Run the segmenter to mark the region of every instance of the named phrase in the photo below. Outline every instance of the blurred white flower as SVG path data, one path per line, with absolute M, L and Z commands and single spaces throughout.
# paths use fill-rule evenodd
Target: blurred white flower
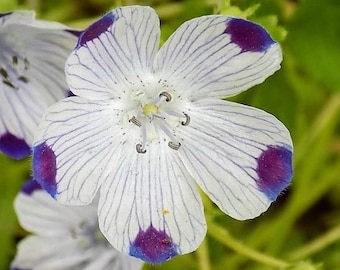
M 119 252 L 112 247 L 101 233 L 98 226 L 97 215 L 97 206 L 93 203 L 87 206 L 66 206 L 59 203 L 54 200 L 33 180 L 29 180 L 24 186 L 15 199 L 15 208 L 20 223 L 22 227 L 33 234 L 23 239 L 18 245 L 18 250 L 15 258 L 10 268 L 18 270 L 88 270 L 137 270 L 142 268 L 142 261 Z
M 0 152 L 17 159 L 22 158 L 31 154 L 31 145 L 33 141 L 33 135 L 38 123 L 47 107 L 68 95 L 68 88 L 65 80 L 64 69 L 66 59 L 76 44 L 77 36 L 80 32 L 58 23 L 40 20 L 36 20 L 34 11 L 16 11 L 0 15 L 0 129 Z

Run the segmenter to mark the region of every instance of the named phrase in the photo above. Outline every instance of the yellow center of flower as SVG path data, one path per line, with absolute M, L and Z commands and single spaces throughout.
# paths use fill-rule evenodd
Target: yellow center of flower
M 158 106 L 153 104 L 146 104 L 143 108 L 143 114 L 146 116 L 151 117 L 151 115 L 158 112 Z

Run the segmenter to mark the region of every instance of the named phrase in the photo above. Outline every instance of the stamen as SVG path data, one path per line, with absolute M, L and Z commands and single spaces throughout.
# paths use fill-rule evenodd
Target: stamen
M 129 122 L 131 122 L 136 125 L 136 126 L 141 127 L 142 123 L 134 116 L 130 119 L 129 118 Z
M 18 57 L 17 56 L 13 56 L 12 59 L 12 61 L 14 69 L 18 69 Z
M 28 78 L 23 76 L 19 76 L 18 79 L 19 80 L 25 83 L 28 83 L 29 82 Z
M 25 70 L 28 70 L 29 68 L 29 64 L 30 66 L 29 60 L 26 58 L 24 58 L 24 66 Z
M 10 80 L 9 76 L 7 72 L 4 68 L 0 68 L 0 74 L 2 75 L 5 80 L 10 81 Z
M 190 116 L 188 114 L 184 113 L 183 113 L 186 118 L 186 120 L 181 122 L 182 125 L 184 126 L 188 126 L 190 122 Z
M 169 141 L 168 144 L 169 147 L 174 150 L 178 150 L 180 148 L 181 144 L 182 143 L 179 143 L 177 144 L 171 141 Z
M 136 150 L 138 153 L 142 153 L 142 154 L 146 153 L 146 152 L 145 148 L 144 150 L 142 144 L 137 144 L 136 146 Z
M 172 100 L 172 96 L 167 92 L 161 92 L 159 95 L 159 97 L 163 97 L 162 96 L 166 98 L 166 100 L 165 98 L 166 102 L 168 102 Z
M 7 72 L 4 68 L 0 68 L 0 73 L 3 77 L 3 78 L 2 82 L 8 86 L 12 88 L 17 90 L 19 88 L 17 87 L 12 83 L 10 78 Z

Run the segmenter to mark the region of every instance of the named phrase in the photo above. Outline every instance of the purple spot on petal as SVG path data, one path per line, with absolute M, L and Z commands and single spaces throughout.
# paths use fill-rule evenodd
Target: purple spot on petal
M 174 256 L 178 255 L 178 249 L 177 245 L 173 243 L 171 238 L 166 233 L 162 231 L 157 231 L 152 225 L 145 231 L 140 231 L 137 236 L 135 240 L 130 247 L 130 255 L 151 263 L 160 263 L 169 260 Z
M 16 159 L 20 159 L 30 155 L 31 153 L 31 149 L 27 143 L 24 140 L 17 137 L 13 135 L 8 132 L 7 132 L 0 136 L 0 151 L 6 155 Z
M 79 48 L 79 47 L 96 38 L 101 34 L 107 30 L 117 19 L 117 18 L 112 12 L 108 12 L 107 14 L 100 19 L 95 22 L 91 25 L 80 35 L 77 46 L 75 47 Z
M 37 182 L 32 179 L 29 179 L 23 186 L 21 190 L 21 191 L 27 195 L 31 195 L 34 191 L 38 190 L 42 190 L 42 188 Z
M 47 144 L 43 143 L 38 145 L 33 148 L 33 172 L 34 178 L 51 196 L 55 197 L 57 189 L 56 176 L 56 158 L 54 152 Z
M 272 201 L 276 200 L 277 197 L 283 189 L 287 187 L 289 184 L 293 174 L 292 165 L 292 152 L 288 149 L 284 147 L 276 146 L 270 146 L 263 152 L 258 159 L 257 173 L 259 177 L 257 184 L 260 190 L 265 193 L 268 198 Z
M 271 46 L 275 42 L 270 36 L 266 30 L 259 25 L 246 20 L 241 19 L 237 18 L 233 18 L 228 21 L 227 27 L 224 33 L 231 34 L 231 42 L 237 44 L 241 48 L 243 52 L 251 51 L 252 52 L 262 52 Z

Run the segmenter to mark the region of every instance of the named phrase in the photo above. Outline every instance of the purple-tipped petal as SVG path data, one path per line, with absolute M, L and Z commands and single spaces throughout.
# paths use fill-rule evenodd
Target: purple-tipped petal
M 279 44 L 273 41 L 268 34 L 261 26 L 242 19 L 219 15 L 217 16 L 204 16 L 185 22 L 164 44 L 160 49 L 154 64 L 154 70 L 165 75 L 168 81 L 177 81 L 176 92 L 181 96 L 181 91 L 185 91 L 185 96 L 189 96 L 193 100 L 208 97 L 222 99 L 232 96 L 262 82 L 269 76 L 279 69 L 282 56 Z
M 56 157 L 52 149 L 47 145 L 47 144 L 43 143 L 38 145 L 33 148 L 33 171 L 34 179 L 53 197 L 55 197 L 57 189 L 56 176 Z
M 135 240 L 130 247 L 130 255 L 151 263 L 160 263 L 169 260 L 175 256 L 179 254 L 177 245 L 173 243 L 171 238 L 166 233 L 162 231 L 157 231 L 152 225 L 145 231 L 140 231 L 137 236 Z
M 203 99 L 192 103 L 190 110 L 191 124 L 180 130 L 181 134 L 175 134 L 183 138 L 179 155 L 186 168 L 202 189 L 223 211 L 232 217 L 241 220 L 254 218 L 266 211 L 275 197 L 288 183 L 290 179 L 288 169 L 283 171 L 275 171 L 274 166 L 286 166 L 290 168 L 291 153 L 288 149 L 292 150 L 293 148 L 289 132 L 284 125 L 273 116 L 261 110 L 232 102 Z M 286 146 L 287 148 L 278 146 Z
M 233 18 L 228 21 L 227 27 L 224 33 L 230 34 L 231 38 L 231 42 L 237 44 L 242 50 L 243 53 L 248 51 L 253 52 L 263 52 L 267 50 L 274 42 L 266 30 L 259 25 L 256 24 L 249 21 L 238 18 Z
M 117 15 L 111 12 L 108 12 L 105 16 L 91 25 L 80 35 L 77 47 L 78 48 L 82 46 L 88 42 L 96 38 L 101 34 L 106 31 L 109 27 L 111 25 L 117 20 Z
M 16 159 L 20 159 L 30 155 L 31 153 L 31 149 L 28 144 L 24 140 L 17 137 L 8 132 L 7 132 L 0 137 L 0 152 L 4 153 L 4 154 Z
M 87 28 L 80 37 L 76 48 L 67 60 L 65 70 L 68 84 L 70 89 L 75 95 L 89 99 L 103 100 L 104 99 L 119 99 L 124 96 L 126 87 L 130 88 L 133 83 L 142 83 L 138 78 L 142 78 L 145 73 L 151 72 L 152 63 L 159 47 L 159 40 L 160 32 L 159 23 L 159 18 L 153 9 L 149 7 L 132 6 L 118 8 L 113 10 Z
M 34 192 L 38 190 L 42 190 L 42 188 L 38 183 L 38 182 L 32 179 L 29 179 L 23 186 L 21 190 L 21 192 L 22 192 L 27 195 L 31 195 Z
M 288 186 L 292 177 L 293 172 L 292 167 L 292 152 L 288 149 L 284 147 L 274 146 L 269 146 L 268 149 L 263 152 L 258 159 L 257 173 L 259 177 L 257 184 L 261 191 L 265 193 L 271 201 L 275 200 L 282 190 Z

